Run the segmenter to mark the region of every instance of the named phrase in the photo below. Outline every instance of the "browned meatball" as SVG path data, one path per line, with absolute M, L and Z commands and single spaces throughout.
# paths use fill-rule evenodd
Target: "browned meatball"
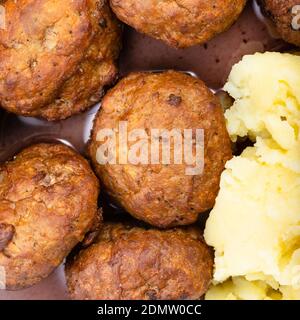
M 111 84 L 117 73 L 115 62 L 119 52 L 120 44 L 121 27 L 110 11 L 106 1 L 94 0 L 24 0 L 20 1 L 8 0 L 4 2 L 6 17 L 6 29 L 0 29 L 0 105 L 7 110 L 21 115 L 42 117 L 51 120 L 63 119 L 80 112 L 94 105 L 102 97 L 104 86 Z
M 63 260 L 77 243 L 81 241 L 89 230 L 95 228 L 99 218 L 97 211 L 97 201 L 99 190 L 98 182 L 87 161 L 68 147 L 58 144 L 40 144 L 28 148 L 20 153 L 11 161 L 0 166 L 0 265 L 6 272 L 6 289 L 13 290 L 31 286 L 49 275 Z
M 187 47 L 203 43 L 211 39 L 216 35 L 228 29 L 239 16 L 246 3 L 246 0 L 150 0 L 146 1 L 140 0 L 110 0 L 111 6 L 119 19 L 141 32 L 161 40 L 174 47 Z
M 300 6 L 300 0 L 260 0 L 261 5 L 263 10 L 267 16 L 271 18 L 275 25 L 277 30 L 282 38 L 286 41 L 290 43 L 295 45 L 300 46 L 300 29 L 293 29 L 293 20 L 297 18 L 297 14 L 300 15 L 300 10 L 297 12 L 293 12 L 293 8 L 297 5 Z M 298 18 L 298 23 L 300 22 Z
M 198 229 L 176 229 L 165 231 L 160 231 L 153 229 L 148 230 L 119 224 L 106 224 L 96 243 L 81 251 L 75 256 L 69 258 L 66 265 L 66 272 L 67 282 L 70 294 L 73 299 L 133 300 L 176 299 L 199 299 L 207 290 L 212 277 L 213 261 L 213 254 L 204 242 Z
M 195 223 L 199 214 L 213 207 L 219 188 L 220 176 L 227 160 L 231 159 L 231 144 L 226 128 L 223 112 L 218 99 L 211 92 L 199 79 L 178 72 L 171 71 L 162 73 L 138 73 L 132 74 L 122 80 L 104 97 L 102 106 L 95 120 L 89 150 L 96 171 L 110 195 L 134 217 L 161 228 Z M 97 136 L 101 129 L 110 128 L 118 128 L 121 121 L 126 121 L 129 133 L 135 129 L 144 129 L 150 137 L 152 129 L 168 130 L 179 129 L 182 135 L 184 129 L 192 129 L 194 134 L 197 129 L 204 129 L 204 172 L 194 175 L 188 175 L 186 171 L 187 167 L 186 163 L 177 164 L 173 161 L 166 165 L 160 160 L 157 165 L 150 161 L 150 151 L 148 160 L 151 164 L 134 164 L 128 160 L 128 164 L 115 163 L 99 164 L 103 161 L 97 152 L 104 142 L 99 140 Z M 135 143 L 129 141 L 127 145 L 117 146 L 117 156 L 126 149 L 130 150 Z M 174 143 L 170 143 L 171 155 L 174 155 Z M 120 134 L 116 131 L 116 141 L 119 141 Z

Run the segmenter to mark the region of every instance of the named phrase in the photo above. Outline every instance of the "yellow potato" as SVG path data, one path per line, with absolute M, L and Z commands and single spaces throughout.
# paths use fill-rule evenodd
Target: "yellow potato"
M 292 54 L 285 54 L 268 52 L 263 54 L 259 53 L 245 57 L 241 62 L 234 66 L 224 89 L 236 100 L 233 106 L 226 112 L 227 126 L 230 136 L 234 142 L 239 137 L 249 136 L 256 142 L 257 152 L 263 161 L 272 164 L 280 164 L 300 173 L 300 140 L 299 136 L 300 120 L 300 57 Z
M 206 296 L 206 300 L 300 300 L 300 290 L 295 290 L 290 287 L 281 287 L 279 292 L 273 289 L 273 288 L 262 281 L 250 281 L 245 279 L 245 277 L 235 277 L 224 283 L 214 286 L 207 292 Z
M 255 145 L 246 149 L 241 155 L 227 162 L 226 169 L 222 175 L 219 196 L 206 224 L 205 235 L 206 242 L 215 248 L 215 262 L 214 285 L 206 295 L 206 299 L 300 299 L 300 57 L 291 54 L 266 53 L 247 56 L 233 68 L 225 89 L 235 100 L 234 104 L 226 113 L 227 127 L 233 142 L 239 137 L 249 136 Z

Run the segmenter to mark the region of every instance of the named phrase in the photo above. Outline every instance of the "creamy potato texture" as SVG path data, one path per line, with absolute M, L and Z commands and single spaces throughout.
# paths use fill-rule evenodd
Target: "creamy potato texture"
M 215 261 L 214 284 L 207 294 L 205 299 L 300 299 L 300 57 L 292 54 L 269 53 L 259 54 L 244 57 L 241 62 L 234 66 L 225 89 L 235 100 L 233 105 L 226 113 L 227 127 L 233 142 L 239 137 L 248 136 L 254 142 L 254 147 L 249 147 L 239 156 L 234 158 L 228 162 L 222 176 L 219 195 L 205 227 L 205 239 L 215 250 Z
M 245 56 L 241 62 L 234 66 L 227 83 L 224 89 L 235 99 L 235 103 L 226 113 L 227 127 L 233 141 L 236 141 L 237 137 L 249 136 L 254 141 L 256 141 L 256 152 L 259 157 L 263 161 L 270 164 L 279 164 L 299 173 L 300 173 L 300 140 L 299 136 L 300 120 L 300 57 L 295 55 L 290 54 L 272 53 L 268 53 Z

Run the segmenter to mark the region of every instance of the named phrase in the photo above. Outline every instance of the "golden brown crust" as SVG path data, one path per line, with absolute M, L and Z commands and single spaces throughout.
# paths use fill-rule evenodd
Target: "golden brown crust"
M 21 152 L 13 160 L 0 166 L 0 239 L 1 246 L 0 255 L 0 266 L 4 267 L 6 272 L 6 286 L 10 291 L 33 285 L 43 278 L 47 276 L 58 266 L 77 243 L 83 240 L 86 233 L 93 228 L 97 218 L 97 201 L 99 190 L 98 182 L 87 161 L 68 147 L 58 144 L 40 144 L 28 148 Z M 9 225 L 11 233 L 9 234 Z
M 95 20 L 93 24 L 96 34 L 92 42 L 76 72 L 71 78 L 67 80 L 59 91 L 55 101 L 42 109 L 39 115 L 49 120 L 62 119 L 83 111 L 89 108 L 99 102 L 103 96 L 105 87 L 113 83 L 117 76 L 118 71 L 116 63 L 121 47 L 121 26 L 106 4 L 98 10 L 93 10 L 93 12 L 97 12 L 98 16 L 92 15 Z M 91 2 L 95 4 L 94 0 Z
M 164 228 L 174 226 L 191 224 L 197 220 L 199 214 L 213 207 L 219 188 L 220 176 L 225 164 L 231 157 L 231 143 L 226 129 L 224 116 L 219 101 L 200 80 L 178 72 L 171 71 L 158 74 L 148 73 L 140 73 L 132 74 L 122 80 L 104 97 L 101 108 L 95 120 L 89 148 L 89 152 L 96 171 L 110 195 L 133 216 L 155 226 Z M 119 121 L 127 121 L 129 130 L 142 128 L 149 132 L 153 129 L 204 129 L 205 139 L 205 161 L 203 174 L 194 176 L 186 175 L 186 165 L 171 164 L 167 165 L 119 165 L 99 165 L 96 158 L 97 149 L 102 143 L 97 141 L 97 134 L 100 128 L 118 128 Z M 171 147 L 171 154 L 174 153 L 174 143 Z
M 222 32 L 229 28 L 238 17 L 246 4 L 246 0 L 166 0 L 162 1 L 124 0 L 110 0 L 111 7 L 121 21 L 126 23 L 141 32 L 162 40 L 172 46 L 182 48 L 204 43 L 212 38 L 217 34 Z
M 261 5 L 266 15 L 271 18 L 275 25 L 277 30 L 282 38 L 283 39 L 288 42 L 295 45 L 300 46 L 300 30 L 293 30 L 292 25 L 293 20 L 295 16 L 292 12 L 293 7 L 300 4 L 299 0 L 260 0 Z
M 148 230 L 120 224 L 106 224 L 101 233 L 98 242 L 67 260 L 66 271 L 67 282 L 70 294 L 73 299 L 133 300 L 145 300 L 168 299 L 172 300 L 189 299 L 199 299 L 207 290 L 212 277 L 213 261 L 213 254 L 203 240 L 199 230 L 195 228 L 191 229 L 176 229 L 165 231 L 161 231 L 153 229 Z
M 98 0 L 77 0 L 73 1 L 43 0 L 22 0 L 17 3 L 12 0 L 8 0 L 4 3 L 6 11 L 6 30 L 0 30 L 0 104 L 9 111 L 26 116 L 37 116 L 52 120 L 63 119 L 82 111 L 90 107 L 100 100 L 104 86 L 108 85 L 115 79 L 117 71 L 115 62 L 120 49 L 121 27 L 110 11 L 106 1 Z M 49 6 L 53 10 L 48 10 Z

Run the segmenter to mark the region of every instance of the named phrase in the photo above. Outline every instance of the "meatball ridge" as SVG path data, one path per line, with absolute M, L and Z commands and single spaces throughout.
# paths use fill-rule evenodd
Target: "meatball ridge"
M 261 0 L 259 1 L 264 13 L 274 22 L 276 28 L 282 39 L 290 43 L 295 45 L 300 46 L 300 30 L 293 30 L 293 19 L 297 18 L 294 12 L 293 13 L 293 8 L 300 5 L 300 2 L 297 0 Z M 298 12 L 299 17 L 300 12 Z
M 147 230 L 123 224 L 106 224 L 102 230 L 96 243 L 74 256 L 68 258 L 65 271 L 70 294 L 73 299 L 134 300 L 157 300 L 166 299 L 170 300 L 199 299 L 207 290 L 212 277 L 213 261 L 213 254 L 204 241 L 199 230 L 196 228 L 161 231 L 153 229 Z
M 180 48 L 189 47 L 198 44 L 202 44 L 227 29 L 233 24 L 240 14 L 246 3 L 246 0 L 155 0 L 145 1 L 141 0 L 110 0 L 111 7 L 121 21 L 126 23 L 141 32 L 149 35 L 157 39 L 160 39 L 172 46 Z
M 83 240 L 85 236 L 91 229 L 95 228 L 100 218 L 97 212 L 97 202 L 99 191 L 98 181 L 86 160 L 68 147 L 58 144 L 38 144 L 21 151 L 13 160 L 0 165 L 0 266 L 4 268 L 6 273 L 6 288 L 11 291 L 33 285 L 50 274 L 63 260 L 77 243 Z
M 89 152 L 96 171 L 104 186 L 114 200 L 134 217 L 157 227 L 164 228 L 195 223 L 200 214 L 213 207 L 219 188 L 220 176 L 227 160 L 231 158 L 231 143 L 227 132 L 222 108 L 218 100 L 204 84 L 201 80 L 175 71 L 159 73 L 135 73 L 124 78 L 105 96 L 102 102 L 102 107 L 96 117 L 89 146 Z M 135 129 L 143 129 L 149 133 L 154 129 L 162 129 L 166 130 L 181 129 L 204 130 L 204 170 L 202 174 L 192 176 L 186 174 L 186 163 L 178 164 L 172 163 L 168 165 L 158 164 L 99 164 L 97 158 L 97 151 L 102 142 L 96 140 L 99 130 L 106 128 L 118 128 L 120 121 L 126 121 L 128 125 L 128 131 Z M 171 154 L 174 154 L 174 144 L 171 144 Z M 118 155 L 121 147 L 117 146 Z
M 116 60 L 118 56 L 120 48 L 121 27 L 108 7 L 107 1 L 93 0 L 21 0 L 17 2 L 13 0 L 8 0 L 3 3 L 5 8 L 6 28 L 0 30 L 0 105 L 8 111 L 25 116 L 43 117 L 49 120 L 57 120 L 64 119 L 74 114 L 81 112 L 94 105 L 101 99 L 104 87 L 112 83 L 117 74 Z

